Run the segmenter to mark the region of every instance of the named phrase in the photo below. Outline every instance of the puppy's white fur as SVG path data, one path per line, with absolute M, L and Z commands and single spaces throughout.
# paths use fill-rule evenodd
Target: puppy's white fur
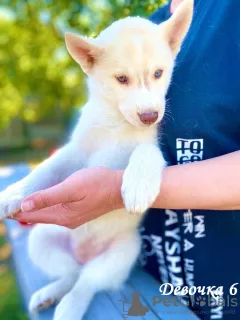
M 45 161 L 24 179 L 4 191 L 0 196 L 0 214 L 2 219 L 20 210 L 21 201 L 28 195 L 35 191 L 49 187 L 63 180 L 76 170 L 97 166 L 104 166 L 114 169 L 125 169 L 122 186 L 122 194 L 126 209 L 111 212 L 74 230 L 52 225 L 37 225 L 31 233 L 29 240 L 29 253 L 32 261 L 51 277 L 57 277 L 57 281 L 34 293 L 30 303 L 30 310 L 34 311 L 41 306 L 47 306 L 54 301 L 61 301 L 56 309 L 54 320 L 80 320 L 86 311 L 95 293 L 101 290 L 116 289 L 123 284 L 136 260 L 140 249 L 140 239 L 137 229 L 144 212 L 152 205 L 160 190 L 161 176 L 165 163 L 157 144 L 157 123 L 163 118 L 165 107 L 165 96 L 170 82 L 176 56 L 191 23 L 193 7 L 193 0 L 185 0 L 172 17 L 166 22 L 159 26 L 139 17 L 122 19 L 114 23 L 100 34 L 96 39 L 89 39 L 70 34 L 66 34 L 66 45 L 73 58 L 77 61 L 88 76 L 89 99 L 83 110 L 82 115 L 69 143 L 49 159 Z M 94 237 L 97 245 L 106 244 L 104 252 L 83 265 L 78 264 L 66 244 L 73 240 L 79 246 Z M 158 112 L 158 120 L 152 125 L 145 125 L 140 121 L 139 114 L 148 112 Z M 128 84 L 120 84 L 115 78 L 125 74 L 129 79 Z M 154 76 L 155 70 L 163 70 L 162 77 L 157 80 Z

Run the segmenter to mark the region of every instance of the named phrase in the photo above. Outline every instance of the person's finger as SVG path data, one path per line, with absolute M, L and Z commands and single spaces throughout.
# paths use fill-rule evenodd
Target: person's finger
M 12 219 L 17 221 L 22 222 L 33 224 L 39 223 L 50 224 L 54 224 L 67 227 L 71 229 L 77 228 L 78 227 L 96 218 L 95 214 L 91 214 L 87 213 L 83 215 L 79 215 L 79 212 L 77 219 L 75 215 L 74 214 L 74 218 L 69 217 L 71 213 L 69 213 L 66 208 L 66 212 L 61 205 L 56 205 L 56 206 L 45 208 L 41 210 L 33 212 L 28 213 L 22 212 L 20 212 L 13 217 Z
M 63 204 L 60 204 L 56 205 L 39 210 L 32 212 L 27 213 L 22 211 L 15 215 L 14 215 L 13 219 L 21 222 L 32 223 L 40 223 L 51 224 L 64 225 L 69 224 L 69 213 L 66 211 L 69 210 L 62 205 Z
M 44 208 L 40 210 L 29 212 L 24 212 L 22 211 L 15 215 L 14 215 L 13 219 L 22 222 L 30 223 L 34 224 L 36 223 L 55 224 L 73 229 L 86 223 L 98 217 L 98 210 L 97 212 L 89 210 L 88 206 L 84 200 L 82 202 L 76 201 L 66 203 L 62 204 L 52 205 L 54 206 Z
M 45 208 L 53 206 L 58 204 L 70 202 L 76 200 L 81 200 L 81 192 L 78 192 L 77 197 L 78 195 L 79 199 L 74 199 L 75 196 L 76 198 L 76 192 L 72 192 L 72 189 L 70 184 L 65 181 L 63 182 L 50 188 L 36 192 L 24 199 L 21 205 L 21 209 L 23 212 L 36 211 Z

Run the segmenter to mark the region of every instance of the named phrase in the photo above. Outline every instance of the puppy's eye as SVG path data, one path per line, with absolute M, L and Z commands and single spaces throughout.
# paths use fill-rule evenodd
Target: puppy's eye
M 115 78 L 117 79 L 119 83 L 123 84 L 127 84 L 128 82 L 128 78 L 126 76 L 122 75 L 123 76 L 119 76 Z
M 161 78 L 162 74 L 163 74 L 163 70 L 157 70 L 154 75 L 155 78 L 157 79 Z

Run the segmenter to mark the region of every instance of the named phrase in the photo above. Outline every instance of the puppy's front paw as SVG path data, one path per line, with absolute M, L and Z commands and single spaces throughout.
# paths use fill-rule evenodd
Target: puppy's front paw
M 127 210 L 132 213 L 141 213 L 145 212 L 149 208 L 150 208 L 159 193 L 160 189 L 161 179 L 161 175 L 153 172 L 145 168 L 146 172 L 143 172 L 139 166 L 134 167 L 134 166 L 130 164 L 125 171 L 123 178 L 122 188 L 121 189 L 122 195 L 124 202 L 124 204 Z
M 21 204 L 22 200 L 26 197 L 24 190 L 20 183 L 16 183 L 8 188 L 0 194 L 0 219 L 3 219 L 7 217 L 12 216 L 18 212 L 20 211 Z

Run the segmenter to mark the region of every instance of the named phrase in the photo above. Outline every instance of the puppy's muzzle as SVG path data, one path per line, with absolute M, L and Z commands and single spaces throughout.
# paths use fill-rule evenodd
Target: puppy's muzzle
M 140 119 L 142 123 L 148 125 L 152 124 L 156 122 L 158 118 L 158 112 L 147 112 L 143 113 L 140 113 L 138 114 Z

